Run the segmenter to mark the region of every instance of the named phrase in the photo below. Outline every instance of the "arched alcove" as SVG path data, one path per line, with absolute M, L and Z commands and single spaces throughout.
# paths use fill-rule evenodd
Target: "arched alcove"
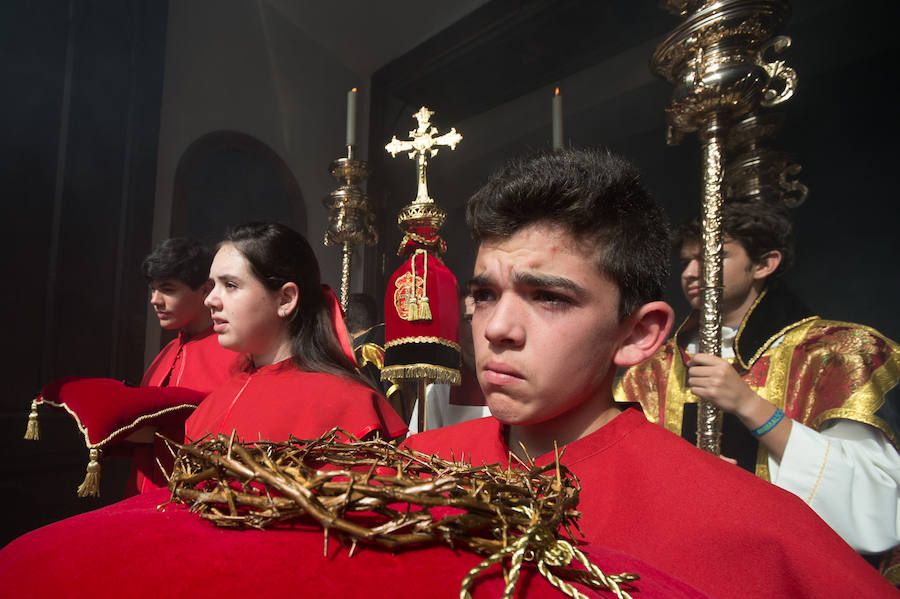
M 175 174 L 172 209 L 171 236 L 186 236 L 212 243 L 220 239 L 227 228 L 247 221 L 278 221 L 305 234 L 307 224 L 305 203 L 299 186 L 291 170 L 274 150 L 254 137 L 235 131 L 217 131 L 206 134 L 195 141 L 187 148 L 179 161 Z

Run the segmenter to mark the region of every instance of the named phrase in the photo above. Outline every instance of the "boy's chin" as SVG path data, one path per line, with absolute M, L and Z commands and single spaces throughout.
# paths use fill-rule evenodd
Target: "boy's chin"
M 503 424 L 515 426 L 523 424 L 527 422 L 527 417 L 523 410 L 514 400 L 507 397 L 493 397 L 495 393 L 489 393 L 486 398 L 486 403 L 493 417 Z

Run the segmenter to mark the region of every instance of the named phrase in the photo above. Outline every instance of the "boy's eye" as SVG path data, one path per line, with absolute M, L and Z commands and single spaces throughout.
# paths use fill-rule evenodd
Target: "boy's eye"
M 543 290 L 539 290 L 534 293 L 534 299 L 539 302 L 555 306 L 567 305 L 572 303 L 568 297 L 557 293 Z
M 476 304 L 483 302 L 493 300 L 493 293 L 488 289 L 474 289 L 471 294 L 473 299 Z

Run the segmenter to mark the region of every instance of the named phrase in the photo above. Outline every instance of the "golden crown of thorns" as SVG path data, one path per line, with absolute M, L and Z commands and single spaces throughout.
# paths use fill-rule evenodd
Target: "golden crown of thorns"
M 193 512 L 223 527 L 263 529 L 271 525 L 311 517 L 324 528 L 326 555 L 329 531 L 337 531 L 351 540 L 351 556 L 359 541 L 395 548 L 417 544 L 441 542 L 489 556 L 462 580 L 461 598 L 469 597 L 469 589 L 478 575 L 492 565 L 509 561 L 504 599 L 513 595 L 522 561 L 533 561 L 546 579 L 570 597 L 585 597 L 564 579 L 611 590 L 619 597 L 630 597 L 619 584 L 639 578 L 633 574 L 606 575 L 557 532 L 562 528 L 570 538 L 576 525 L 579 481 L 558 459 L 545 467 L 519 461 L 521 468 L 502 467 L 497 464 L 476 467 L 464 462 L 447 461 L 377 439 L 361 441 L 337 427 L 318 439 L 246 443 L 221 435 L 186 445 L 167 440 L 178 452 L 169 483 L 173 501 L 187 504 Z M 567 567 L 576 558 L 585 569 Z M 448 510 L 431 510 L 441 507 L 456 508 Z

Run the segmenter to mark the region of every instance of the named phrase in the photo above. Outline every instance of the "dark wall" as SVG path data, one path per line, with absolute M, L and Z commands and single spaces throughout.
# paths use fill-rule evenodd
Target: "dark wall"
M 442 131 L 455 125 L 464 137 L 455 152 L 443 151 L 429 166 L 429 192 L 451 215 L 442 233 L 450 247 L 445 260 L 462 283 L 469 278 L 474 254 L 463 223 L 464 201 L 491 171 L 510 157 L 551 145 L 550 100 L 554 85 L 560 85 L 564 95 L 565 141 L 573 146 L 607 146 L 633 160 L 643 171 L 646 184 L 676 223 L 700 210 L 701 151 L 695 135 L 673 147 L 665 146 L 664 109 L 669 106 L 672 84 L 649 74 L 649 57 L 655 47 L 680 21 L 651 2 L 524 1 L 494 0 L 374 74 L 369 155 L 373 170 L 368 193 L 380 210 L 381 245 L 368 256 L 373 268 L 384 262 L 388 273 L 400 264 L 394 252 L 400 235 L 394 222 L 397 211 L 415 197 L 415 171 L 406 157 L 389 158 L 382 146 L 393 135 L 403 138 L 414 123 L 410 116 L 423 103 L 436 112 L 434 119 Z M 799 180 L 810 188 L 809 200 L 793 212 L 799 232 L 799 261 L 786 280 L 823 316 L 865 323 L 900 339 L 900 319 L 891 301 L 900 294 L 900 279 L 894 258 L 900 250 L 896 226 L 894 167 L 898 160 L 896 95 L 892 90 L 897 74 L 896 4 L 883 0 L 862 5 L 845 0 L 794 0 L 792 18 L 784 33 L 793 38 L 793 45 L 782 57 L 797 70 L 800 81 L 796 96 L 778 109 L 785 115 L 785 127 L 769 147 L 792 154 L 804 168 Z M 372 268 L 366 286 L 373 293 L 383 293 L 383 276 Z M 667 297 L 682 312 L 686 307 L 674 276 Z
M 149 249 L 153 209 L 167 3 L 151 0 L 120 0 L 116 2 L 7 0 L 0 5 L 0 63 L 4 67 L 0 103 L 0 158 L 3 196 L 3 312 L 5 319 L 4 363 L 9 374 L 0 403 L 0 451 L 7 457 L 0 467 L 0 495 L 24 508 L 3 520 L 0 542 L 44 523 L 118 499 L 128 463 L 104 465 L 103 500 L 79 500 L 74 493 L 83 476 L 88 453 L 70 418 L 46 409 L 42 412 L 43 441 L 22 441 L 29 403 L 47 381 L 73 374 L 139 381 L 143 370 L 143 346 L 147 291 L 140 272 L 140 262 Z

